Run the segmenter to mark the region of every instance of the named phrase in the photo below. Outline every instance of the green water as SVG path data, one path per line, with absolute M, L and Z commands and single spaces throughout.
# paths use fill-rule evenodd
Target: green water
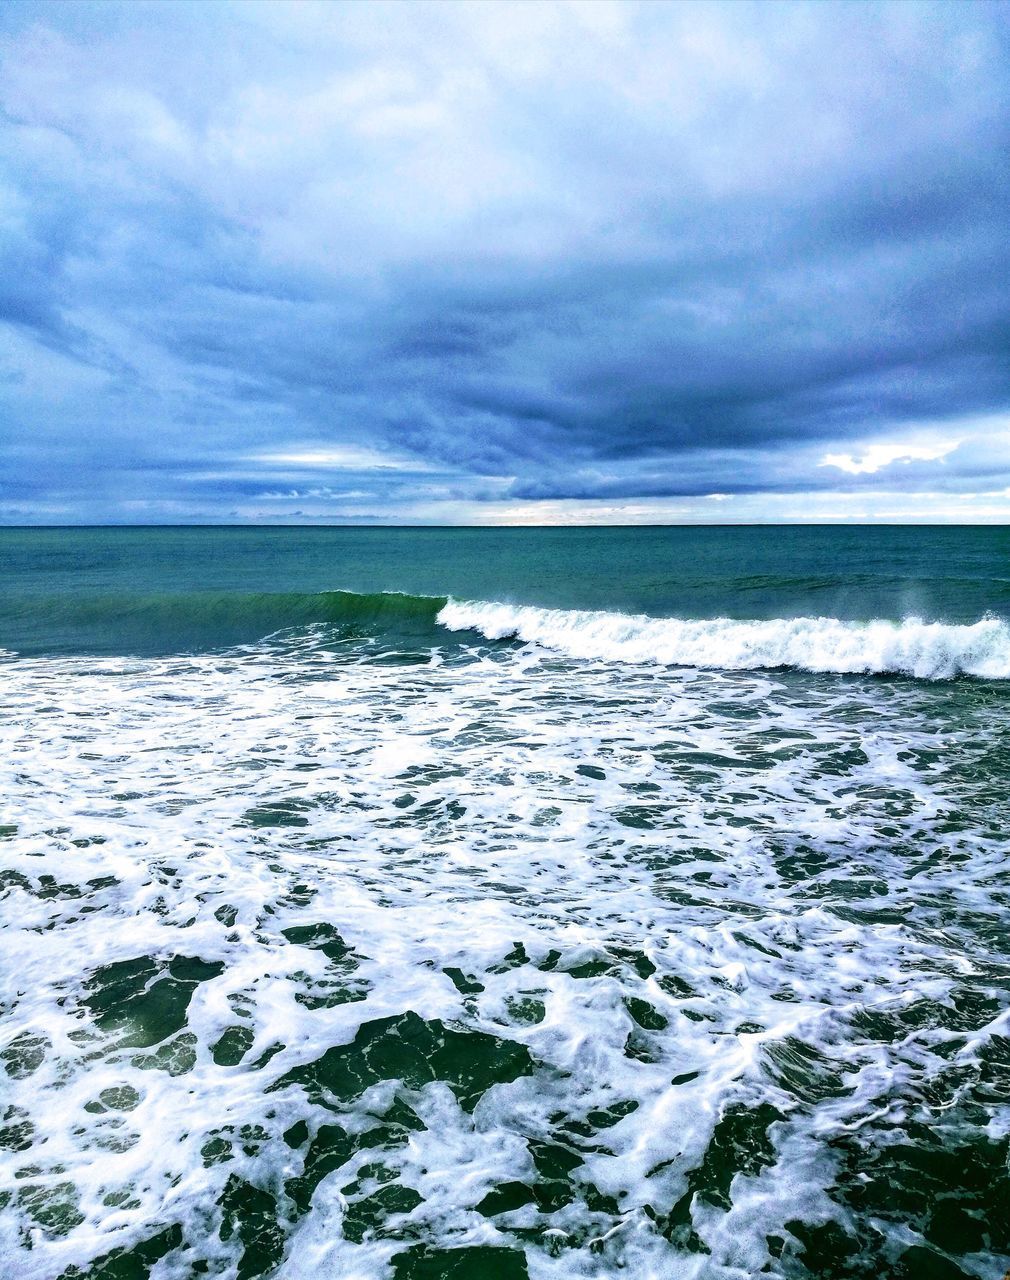
M 600 529 L 596 530 L 0 530 L 0 1080 L 0 1259 L 17 1280 L 187 1280 L 191 1277 L 375 1280 L 533 1280 L 766 1276 L 782 1280 L 1002 1280 L 1010 1262 L 1010 820 L 1008 534 L 1003 529 Z
M 616 610 L 662 617 L 768 619 L 810 614 L 862 621 L 910 616 L 961 624 L 1010 609 L 1010 531 L 1002 528 L 659 528 L 598 529 L 364 529 L 324 528 L 0 529 L 0 646 L 27 652 L 162 652 L 254 641 L 278 627 L 331 619 L 317 593 L 339 591 L 491 600 L 569 609 Z

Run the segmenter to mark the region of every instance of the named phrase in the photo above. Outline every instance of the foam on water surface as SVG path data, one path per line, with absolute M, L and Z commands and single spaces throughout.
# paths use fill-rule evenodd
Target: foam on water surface
M 900 674 L 934 680 L 966 675 L 1003 680 L 1010 678 L 1010 628 L 1001 618 L 987 617 L 967 626 L 909 618 L 899 622 L 884 620 L 862 623 L 827 617 L 802 617 L 744 621 L 725 618 L 677 619 L 599 611 L 547 609 L 496 602 L 448 600 L 438 614 L 438 623 L 452 631 L 474 630 L 490 639 L 513 638 L 553 649 L 571 657 L 728 670 L 751 670 L 790 667 L 813 672 Z
M 509 1277 L 975 1276 L 1000 1280 L 1010 1255 L 1010 1050 L 1005 697 L 998 685 L 940 686 L 804 675 L 660 669 L 648 658 L 622 666 L 513 647 L 382 654 L 308 638 L 211 657 L 164 659 L 13 659 L 1 663 L 3 1098 L 0 1253 L 24 1280 L 82 1277 Z

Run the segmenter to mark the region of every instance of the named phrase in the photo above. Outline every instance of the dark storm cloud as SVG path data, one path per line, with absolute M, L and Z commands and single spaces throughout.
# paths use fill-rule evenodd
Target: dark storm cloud
M 83 518 L 226 516 L 236 509 L 270 518 L 283 495 L 311 494 L 338 516 L 438 514 L 507 501 L 910 489 L 1010 484 L 1005 414 L 1010 404 L 1010 246 L 1006 161 L 1010 132 L 1010 9 L 1003 5 L 688 5 L 142 6 L 12 3 L 0 15 L 0 331 L 9 336 L 1 366 L 0 497 Z M 907 439 L 910 455 L 851 472 L 822 458 Z M 328 446 L 366 451 L 349 462 Z

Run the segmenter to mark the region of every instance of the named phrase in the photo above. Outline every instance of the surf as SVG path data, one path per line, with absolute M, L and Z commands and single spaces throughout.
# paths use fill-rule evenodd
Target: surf
M 195 591 L 183 593 L 126 593 L 35 598 L 8 606 L 7 622 L 15 624 L 14 644 L 3 646 L 23 656 L 65 653 L 156 655 L 207 652 L 309 636 L 322 643 L 363 640 L 428 649 L 475 640 L 533 645 L 575 660 L 733 671 L 792 669 L 821 674 L 899 675 L 934 681 L 966 676 L 986 680 L 1010 680 L 1010 625 L 992 614 L 969 623 L 929 621 L 916 617 L 859 621 L 829 616 L 754 618 L 705 617 L 683 618 L 600 609 L 555 608 L 497 600 L 460 600 L 450 595 L 338 589 L 314 592 Z
M 962 626 L 910 617 L 898 622 L 879 620 L 863 623 L 825 617 L 759 620 L 659 618 L 602 611 L 547 609 L 494 602 L 448 600 L 437 614 L 438 624 L 450 631 L 475 631 L 491 640 L 513 639 L 546 648 L 576 659 L 730 670 L 793 668 L 816 673 L 859 674 L 897 674 L 935 681 L 963 676 L 997 680 L 1010 678 L 1010 629 L 1004 620 L 990 616 Z

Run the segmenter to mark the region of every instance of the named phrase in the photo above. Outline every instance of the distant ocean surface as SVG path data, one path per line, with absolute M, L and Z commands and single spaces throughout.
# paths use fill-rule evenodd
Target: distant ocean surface
M 0 529 L 0 1271 L 23 1280 L 248 1280 L 567 1280 L 780 1277 L 1002 1280 L 1010 1264 L 1010 529 L 745 527 L 613 529 Z

